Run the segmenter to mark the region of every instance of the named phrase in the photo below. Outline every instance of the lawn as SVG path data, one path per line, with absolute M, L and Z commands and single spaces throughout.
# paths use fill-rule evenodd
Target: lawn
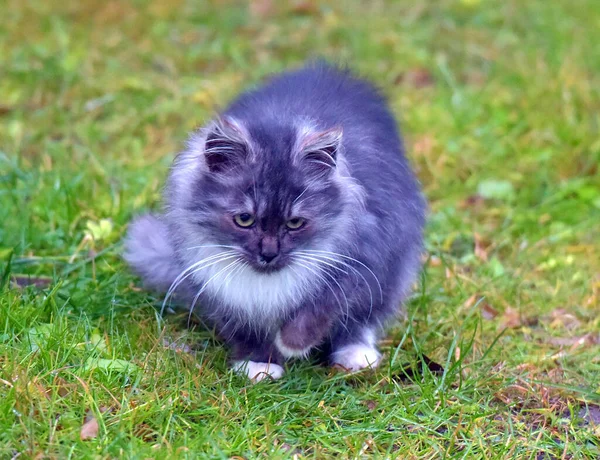
M 598 0 L 346 1 L 323 3 L 307 0 L 282 2 L 184 1 L 115 1 L 2 0 L 0 19 L 0 458 L 354 458 L 366 456 L 394 458 L 596 458 L 600 457 L 600 16 Z M 422 275 L 407 306 L 407 319 L 396 324 L 381 345 L 386 357 L 379 370 L 350 376 L 310 362 L 292 362 L 283 380 L 252 385 L 228 370 L 226 353 L 211 333 L 195 323 L 188 329 L 184 312 L 159 316 L 161 298 L 144 291 L 120 259 L 121 239 L 132 215 L 160 206 L 161 188 L 171 161 L 189 131 L 202 124 L 241 90 L 317 54 L 347 64 L 382 87 L 402 125 L 409 155 L 431 205 Z

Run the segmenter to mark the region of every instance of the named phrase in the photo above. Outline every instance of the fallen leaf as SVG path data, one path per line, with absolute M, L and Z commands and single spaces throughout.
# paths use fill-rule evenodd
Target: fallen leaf
M 272 0 L 250 0 L 249 7 L 251 15 L 256 18 L 264 19 L 272 15 L 274 10 L 275 2 Z
M 498 312 L 497 310 L 492 307 L 489 303 L 483 302 L 485 303 L 480 304 L 481 311 L 482 313 L 482 317 L 487 320 L 491 320 L 497 317 L 499 313 Z
M 472 307 L 477 301 L 479 297 L 477 294 L 473 294 L 465 301 L 464 306 L 467 309 Z
M 520 315 L 519 311 L 511 307 L 507 307 L 503 313 L 499 323 L 505 328 L 517 328 L 523 325 L 523 322 Z
M 366 406 L 369 411 L 373 411 L 377 406 L 377 402 L 376 402 L 372 400 L 366 400 L 361 402 L 362 405 Z
M 551 320 L 550 327 L 554 329 L 560 328 L 564 328 L 570 330 L 578 328 L 581 324 L 577 317 L 565 309 L 563 308 L 557 308 L 551 312 L 550 316 Z
M 485 262 L 489 261 L 488 260 L 488 254 L 486 248 L 489 244 L 483 240 L 480 234 L 476 232 L 474 234 L 474 253 L 476 257 Z
M 571 347 L 571 350 L 583 345 L 594 345 L 600 343 L 600 336 L 592 334 L 586 334 L 582 336 L 568 337 L 550 337 L 546 342 L 556 346 L 567 346 Z
M 14 107 L 8 106 L 9 105 L 0 104 L 0 115 L 4 115 L 9 113 L 14 110 Z
M 435 84 L 435 79 L 433 75 L 427 68 L 422 67 L 418 67 L 409 70 L 399 75 L 396 79 L 397 84 L 403 83 L 418 89 L 427 87 L 431 86 Z
M 142 424 L 137 425 L 134 431 L 134 435 L 139 438 L 146 442 L 154 442 L 158 439 L 158 434 L 149 425 L 145 423 L 140 423 Z
M 412 146 L 412 151 L 413 155 L 418 156 L 428 156 L 432 151 L 434 147 L 434 138 L 430 135 L 425 135 L 415 140 Z
M 291 12 L 300 15 L 313 15 L 319 13 L 319 6 L 317 1 L 313 0 L 297 0 L 292 3 L 291 8 Z
M 64 379 L 56 375 L 53 382 L 54 387 L 53 389 L 57 392 L 59 396 L 63 398 L 67 396 L 72 392 L 76 390 L 77 386 L 74 384 L 68 382 Z
M 88 411 L 83 424 L 80 431 L 80 440 L 86 440 L 98 437 L 99 425 L 97 420 L 91 411 Z

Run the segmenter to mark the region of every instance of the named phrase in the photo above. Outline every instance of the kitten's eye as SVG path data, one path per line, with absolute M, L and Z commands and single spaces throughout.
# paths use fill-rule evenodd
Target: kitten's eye
M 304 226 L 305 222 L 304 218 L 296 217 L 291 219 L 286 223 L 287 227 L 292 230 L 296 230 L 299 229 Z
M 254 223 L 255 221 L 255 217 L 251 214 L 247 213 L 243 213 L 234 216 L 234 220 L 237 225 L 243 228 L 247 228 L 251 227 Z

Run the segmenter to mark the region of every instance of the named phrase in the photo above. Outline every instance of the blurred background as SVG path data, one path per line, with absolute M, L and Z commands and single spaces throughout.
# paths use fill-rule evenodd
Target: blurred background
M 470 432 L 451 443 L 493 445 L 491 438 L 501 432 L 501 445 L 539 437 L 528 430 L 543 424 L 521 415 L 524 409 L 549 415 L 547 438 L 579 436 L 577 426 L 570 431 L 560 421 L 568 408 L 594 398 L 600 387 L 600 167 L 600 3 L 596 0 L 368 0 L 138 1 L 0 0 L 0 271 L 6 291 L 1 297 L 0 360 L 7 374 L 31 378 L 86 359 L 91 350 L 75 348 L 64 337 L 107 337 L 103 356 L 140 363 L 163 351 L 157 344 L 154 306 L 161 300 L 141 291 L 119 258 L 120 239 L 130 218 L 143 210 L 160 207 L 161 188 L 172 160 L 191 130 L 201 125 L 241 91 L 312 57 L 322 57 L 347 66 L 376 83 L 388 98 L 405 135 L 408 154 L 431 204 L 422 278 L 409 305 L 409 322 L 394 329 L 382 346 L 393 361 L 421 350 L 442 363 L 465 366 L 446 381 L 465 379 L 472 385 L 451 404 L 437 396 L 438 383 L 403 387 L 398 393 L 442 407 L 448 420 L 460 413 L 479 417 L 508 406 L 520 408 L 498 419 L 485 416 L 493 433 L 477 441 Z M 448 437 L 462 429 L 458 421 L 445 431 L 403 431 L 408 455 L 439 441 L 444 450 Z M 218 347 L 211 347 L 206 382 L 218 381 L 212 392 L 227 391 L 225 356 Z M 35 407 L 44 397 L 2 387 L 7 400 Z M 56 337 L 54 342 L 43 342 L 53 355 L 33 355 L 22 337 Z M 193 378 L 196 367 L 187 360 L 160 381 L 167 386 L 170 375 Z M 390 443 L 383 414 L 364 423 L 380 428 L 374 442 Z M 170 426 L 157 409 L 144 423 L 162 434 Z M 119 392 L 119 381 L 89 379 L 101 398 L 109 399 L 100 384 Z M 345 452 L 346 444 L 335 436 L 328 438 L 330 452 Z M 378 404 L 394 414 L 395 401 L 378 394 Z M 369 394 L 369 383 L 350 386 L 355 395 Z M 142 378 L 140 388 L 156 387 L 151 371 Z M 428 411 L 422 407 L 401 417 L 415 421 Z M 35 440 L 45 432 L 43 421 L 29 429 Z M 234 431 L 239 428 L 225 416 L 218 422 Z M 8 419 L 0 431 L 21 432 Z M 323 435 L 351 433 L 332 426 Z M 205 335 L 189 341 L 213 344 Z M 365 437 L 350 449 L 358 455 Z M 340 398 L 336 403 L 342 412 L 349 402 Z M 318 400 L 306 413 L 315 417 Z M 433 412 L 426 426 L 437 426 Z M 299 428 L 307 440 L 312 429 Z M 590 453 L 572 450 L 573 458 Z M 301 376 L 316 375 L 309 367 Z

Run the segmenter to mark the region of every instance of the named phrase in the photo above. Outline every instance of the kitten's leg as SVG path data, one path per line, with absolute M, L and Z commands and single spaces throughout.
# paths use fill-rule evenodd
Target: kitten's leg
M 365 368 L 376 368 L 379 364 L 381 360 L 381 355 L 376 346 L 377 337 L 375 327 L 365 325 L 351 328 L 350 331 L 344 330 L 338 334 L 332 341 L 331 346 L 332 351 L 330 355 L 330 361 L 332 365 L 341 367 L 350 372 L 355 372 Z
M 263 340 L 254 336 L 243 336 L 237 335 L 230 338 L 228 341 L 233 348 L 232 353 L 233 360 L 232 367 L 237 373 L 245 375 L 254 383 L 258 382 L 267 378 L 278 379 L 283 376 L 284 370 L 281 364 L 283 360 L 281 356 L 272 344 L 267 340 Z
M 306 358 L 313 347 L 320 345 L 329 331 L 333 320 L 328 309 L 319 310 L 312 308 L 300 309 L 292 319 L 284 324 L 275 337 L 275 344 L 280 353 L 286 358 L 299 357 Z

